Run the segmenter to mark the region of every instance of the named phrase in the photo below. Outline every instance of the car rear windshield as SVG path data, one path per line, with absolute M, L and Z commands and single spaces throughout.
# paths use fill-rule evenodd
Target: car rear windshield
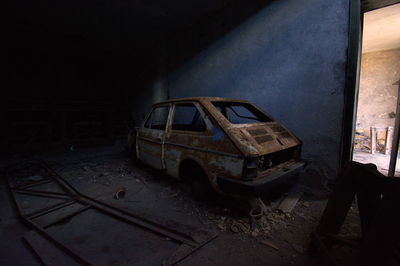
M 243 124 L 250 123 L 269 122 L 274 121 L 269 117 L 264 114 L 252 105 L 247 103 L 235 102 L 214 101 L 213 104 L 232 124 Z

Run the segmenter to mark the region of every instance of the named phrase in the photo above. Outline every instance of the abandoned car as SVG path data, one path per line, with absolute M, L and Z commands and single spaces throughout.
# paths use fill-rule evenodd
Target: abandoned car
M 190 184 L 195 197 L 204 197 L 211 188 L 217 193 L 238 195 L 247 194 L 258 194 L 298 173 L 303 168 L 304 164 L 300 157 L 302 143 L 297 137 L 256 106 L 247 101 L 213 97 L 197 97 L 176 99 L 154 104 L 151 112 L 146 116 L 143 124 L 128 136 L 128 143 L 135 152 L 136 158 L 142 162 L 152 167 L 164 170 L 169 175 L 182 179 Z

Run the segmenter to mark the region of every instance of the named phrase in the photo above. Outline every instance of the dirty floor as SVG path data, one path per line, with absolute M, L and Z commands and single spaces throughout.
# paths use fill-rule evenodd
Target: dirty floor
M 268 212 L 251 227 L 248 213 L 249 205 L 241 199 L 226 198 L 218 196 L 207 202 L 200 202 L 193 199 L 186 185 L 160 172 L 133 161 L 125 153 L 122 146 L 105 147 L 40 154 L 34 155 L 44 160 L 79 191 L 91 197 L 157 218 L 169 219 L 179 223 L 194 226 L 218 233 L 218 237 L 179 263 L 179 265 L 320 265 L 318 258 L 311 257 L 306 253 L 309 242 L 309 235 L 315 228 L 326 204 L 329 191 L 309 187 L 304 185 L 296 186 L 295 190 L 302 196 L 290 213 L 282 213 L 278 208 L 289 192 L 293 191 L 293 186 L 283 186 L 262 198 Z M 40 261 L 21 238 L 30 229 L 20 223 L 3 177 L 1 184 L 0 233 L 2 237 L 0 241 L 0 265 L 40 265 Z M 87 234 L 93 234 L 98 240 L 110 237 L 111 245 L 120 246 L 121 256 L 132 249 L 140 253 L 140 246 L 128 237 L 120 241 L 110 236 L 113 231 L 112 221 L 104 220 L 100 226 L 87 228 L 81 226 L 72 218 L 67 225 L 74 232 L 83 231 Z M 360 234 L 357 216 L 357 209 L 354 204 L 341 233 L 346 236 L 356 236 Z M 78 246 L 81 252 L 92 252 L 96 241 L 88 243 L 82 240 Z M 165 244 L 153 248 L 152 252 L 159 253 L 167 252 L 169 238 L 165 238 Z M 2 162 L 2 167 L 19 160 L 19 156 L 6 156 Z M 115 199 L 115 192 L 122 188 L 127 191 L 123 198 Z M 105 255 L 105 265 L 116 265 L 112 260 L 108 261 Z M 90 213 L 84 217 L 79 220 L 94 219 Z M 149 257 L 149 263 L 156 266 L 158 262 Z M 62 236 L 63 232 L 53 229 Z M 134 264 L 131 260 L 125 264 Z

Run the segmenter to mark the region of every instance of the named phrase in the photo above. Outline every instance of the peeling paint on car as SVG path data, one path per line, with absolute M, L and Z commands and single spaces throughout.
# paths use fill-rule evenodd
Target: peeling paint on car
M 263 180 L 268 183 L 268 175 L 276 177 L 276 173 L 286 172 L 283 167 L 287 167 L 290 171 L 295 170 L 304 164 L 300 160 L 301 141 L 293 134 L 260 109 L 256 109 L 269 117 L 269 122 L 257 122 L 246 124 L 232 124 L 211 102 L 220 101 L 251 104 L 246 101 L 212 97 L 198 97 L 172 100 L 153 105 L 153 109 L 160 106 L 169 106 L 170 110 L 165 130 L 155 130 L 142 127 L 137 130 L 136 139 L 138 158 L 145 163 L 164 170 L 171 176 L 184 179 L 180 172 L 180 167 L 186 162 L 190 161 L 202 168 L 214 190 L 220 193 L 227 193 L 218 181 L 221 177 L 225 182 L 230 180 L 240 182 L 238 186 L 256 186 Z M 178 104 L 195 106 L 204 121 L 205 129 L 200 131 L 185 129 L 175 130 L 172 126 L 175 109 Z

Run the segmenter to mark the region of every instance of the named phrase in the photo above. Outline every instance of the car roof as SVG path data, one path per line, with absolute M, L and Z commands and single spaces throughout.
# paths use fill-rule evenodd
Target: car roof
M 185 98 L 180 98 L 172 99 L 165 101 L 160 102 L 153 104 L 153 106 L 158 105 L 170 103 L 175 103 L 192 101 L 203 102 L 220 101 L 235 102 L 239 102 L 248 103 L 248 101 L 239 99 L 228 98 L 218 97 L 189 97 Z

